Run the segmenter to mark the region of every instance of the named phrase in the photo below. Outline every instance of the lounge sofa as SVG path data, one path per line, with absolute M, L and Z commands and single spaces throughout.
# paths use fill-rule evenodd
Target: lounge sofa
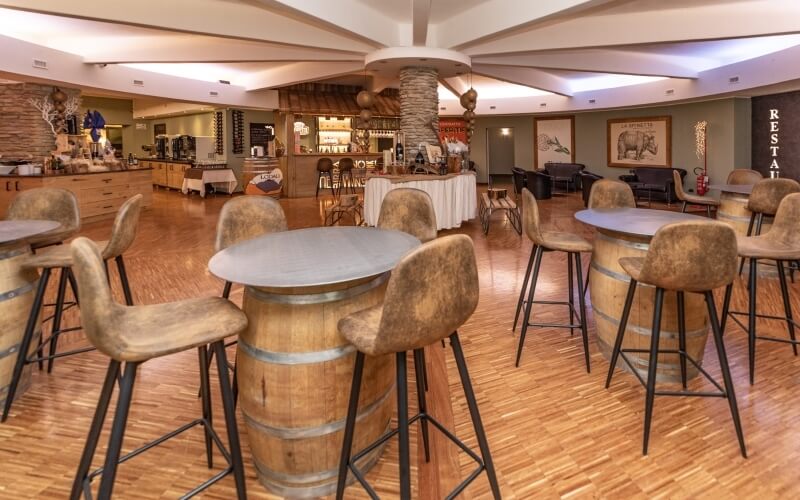
M 659 200 L 667 202 L 668 205 L 677 200 L 677 196 L 675 192 L 673 176 L 673 170 L 677 170 L 683 180 L 687 174 L 687 170 L 678 168 L 650 167 L 638 167 L 630 171 L 630 174 L 619 176 L 619 179 L 629 184 L 638 200 L 641 197 L 645 197 L 649 200 Z

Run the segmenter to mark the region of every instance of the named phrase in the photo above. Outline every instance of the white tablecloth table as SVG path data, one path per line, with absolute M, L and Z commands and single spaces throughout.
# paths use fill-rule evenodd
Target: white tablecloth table
M 183 194 L 187 194 L 191 190 L 195 190 L 199 192 L 201 197 L 205 197 L 205 185 L 210 184 L 214 185 L 215 189 L 223 188 L 226 193 L 231 193 L 236 189 L 238 182 L 236 177 L 231 169 L 205 169 L 202 174 L 202 179 L 192 179 L 184 177 L 182 185 L 182 190 Z
M 370 177 L 366 180 L 364 195 L 364 218 L 366 223 L 371 226 L 376 226 L 378 219 L 381 205 L 384 198 L 389 191 L 399 188 L 415 188 L 425 191 L 431 196 L 436 216 L 438 229 L 448 229 L 460 227 L 462 222 L 476 217 L 477 200 L 476 177 L 473 172 L 449 176 L 424 176 L 420 175 L 410 176 L 406 179 L 394 177 Z

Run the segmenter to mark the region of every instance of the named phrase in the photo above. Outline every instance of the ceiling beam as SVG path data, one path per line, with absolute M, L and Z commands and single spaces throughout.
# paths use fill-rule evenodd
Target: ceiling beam
M 699 73 L 691 68 L 692 57 L 667 55 L 630 51 L 602 49 L 585 49 L 581 51 L 559 51 L 529 54 L 485 56 L 473 58 L 473 64 L 525 67 L 545 69 L 633 75 L 656 76 L 675 78 L 697 78 Z
M 296 62 L 257 72 L 247 77 L 245 87 L 247 91 L 280 87 L 294 84 L 331 78 L 362 71 L 364 62 Z
M 578 17 L 470 46 L 463 51 L 473 57 L 491 55 L 527 52 L 534 48 L 542 50 L 608 47 L 622 45 L 665 43 L 722 39 L 783 34 L 800 32 L 800 2 L 793 0 L 743 0 L 729 2 L 722 9 L 718 2 L 707 3 L 701 2 L 692 5 L 682 2 L 679 7 L 669 7 L 670 2 L 662 2 L 665 8 L 638 11 L 632 10 L 611 12 L 592 16 Z
M 441 84 L 451 92 L 455 95 L 455 98 L 459 98 L 463 93 L 469 90 L 470 86 L 462 77 L 458 76 L 445 79 L 443 78 L 439 79 L 439 83 Z
M 525 86 L 565 96 L 571 97 L 573 93 L 567 80 L 544 71 L 532 68 L 483 65 L 473 64 L 473 73 L 509 83 Z
M 399 79 L 395 76 L 388 77 L 384 76 L 372 75 L 369 84 L 369 90 L 375 94 L 379 93 L 388 87 L 391 87 L 395 85 L 399 86 Z
M 241 2 L 223 2 L 215 0 L 138 0 L 131 2 L 116 1 L 99 8 L 92 2 L 64 2 L 60 0 L 0 0 L 0 7 L 119 24 L 171 31 L 249 40 L 320 49 L 335 47 L 340 50 L 366 53 L 375 49 L 374 45 L 335 33 L 328 30 L 269 11 L 257 5 Z
M 481 3 L 469 9 L 459 12 L 436 26 L 437 42 L 441 48 L 462 49 L 483 40 L 493 38 L 503 33 L 528 27 L 566 15 L 570 15 L 591 8 L 597 7 L 610 2 L 612 0 L 575 0 L 543 1 L 517 0 L 489 0 Z
M 427 42 L 428 31 L 431 6 L 431 0 L 412 0 L 412 42 L 414 46 L 425 46 Z

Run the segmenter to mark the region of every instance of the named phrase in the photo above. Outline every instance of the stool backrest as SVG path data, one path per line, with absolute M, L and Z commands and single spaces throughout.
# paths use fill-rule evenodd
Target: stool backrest
M 458 329 L 473 313 L 478 303 L 479 293 L 478 275 L 473 243 L 467 235 L 450 235 L 429 242 L 409 252 L 393 270 L 387 287 L 379 329 L 375 339 L 376 350 L 383 353 L 399 352 L 424 347 L 448 336 Z
M 285 214 L 279 202 L 269 196 L 251 195 L 247 195 L 234 198 L 228 201 L 223 205 L 217 225 L 216 234 L 215 251 L 220 251 L 234 244 L 266 234 L 274 232 L 287 231 L 287 224 Z
M 107 260 L 123 254 L 130 246 L 133 242 L 135 238 L 139 221 L 143 196 L 142 194 L 137 194 L 127 200 L 120 208 L 117 213 L 112 227 L 111 236 L 107 245 L 103 250 L 103 258 Z
M 673 170 L 672 172 L 673 178 L 673 182 L 675 193 L 679 201 L 686 201 L 686 194 L 684 190 L 683 179 L 680 174 L 679 170 Z
M 639 279 L 642 282 L 669 290 L 677 290 L 695 292 L 703 292 L 725 286 L 732 283 L 737 274 L 737 245 L 735 233 L 731 227 L 723 222 L 711 221 L 689 221 L 667 224 L 658 230 L 652 240 L 645 258 Z
M 769 178 L 758 181 L 754 186 L 749 198 L 747 207 L 751 212 L 760 213 L 768 215 L 775 215 L 781 202 L 785 196 L 794 193 L 800 192 L 800 183 L 791 179 L 780 178 L 776 179 Z
M 81 226 L 79 205 L 76 197 L 71 191 L 59 188 L 36 188 L 19 192 L 12 201 L 7 211 L 7 220 L 46 220 L 58 222 L 62 225 L 55 230 L 59 232 L 77 232 Z
M 523 216 L 523 227 L 528 238 L 535 244 L 543 244 L 544 242 L 540 226 L 540 219 L 537 202 L 531 191 L 526 188 L 522 191 L 523 204 L 522 208 Z
M 636 208 L 636 204 L 634 194 L 630 186 L 626 183 L 621 181 L 606 179 L 600 179 L 593 182 L 588 201 L 588 208 Z
M 354 167 L 354 163 L 352 159 L 348 157 L 344 157 L 346 158 L 341 158 L 338 163 L 339 170 L 341 171 L 345 171 L 352 170 Z
M 427 192 L 413 188 L 398 188 L 389 191 L 383 199 L 377 224 L 377 228 L 397 230 L 410 234 L 424 243 L 437 238 L 437 226 L 436 217 L 431 198 Z
M 800 252 L 800 193 L 796 193 L 785 196 L 779 206 L 771 227 L 764 235 L 759 237 L 775 242 L 783 247 L 788 247 Z
M 726 183 L 730 185 L 753 185 L 760 181 L 763 177 L 761 173 L 755 170 L 749 169 L 735 169 L 729 173 Z
M 328 157 L 318 159 L 317 164 L 317 171 L 322 172 L 329 172 L 333 170 L 333 161 Z

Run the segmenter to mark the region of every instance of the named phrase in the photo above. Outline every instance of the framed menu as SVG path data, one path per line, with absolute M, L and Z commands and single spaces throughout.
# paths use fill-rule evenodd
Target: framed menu
M 270 123 L 260 123 L 252 122 L 249 124 L 250 142 L 250 146 L 262 146 L 266 149 L 268 146 L 268 142 L 272 141 L 275 135 L 274 124 Z

